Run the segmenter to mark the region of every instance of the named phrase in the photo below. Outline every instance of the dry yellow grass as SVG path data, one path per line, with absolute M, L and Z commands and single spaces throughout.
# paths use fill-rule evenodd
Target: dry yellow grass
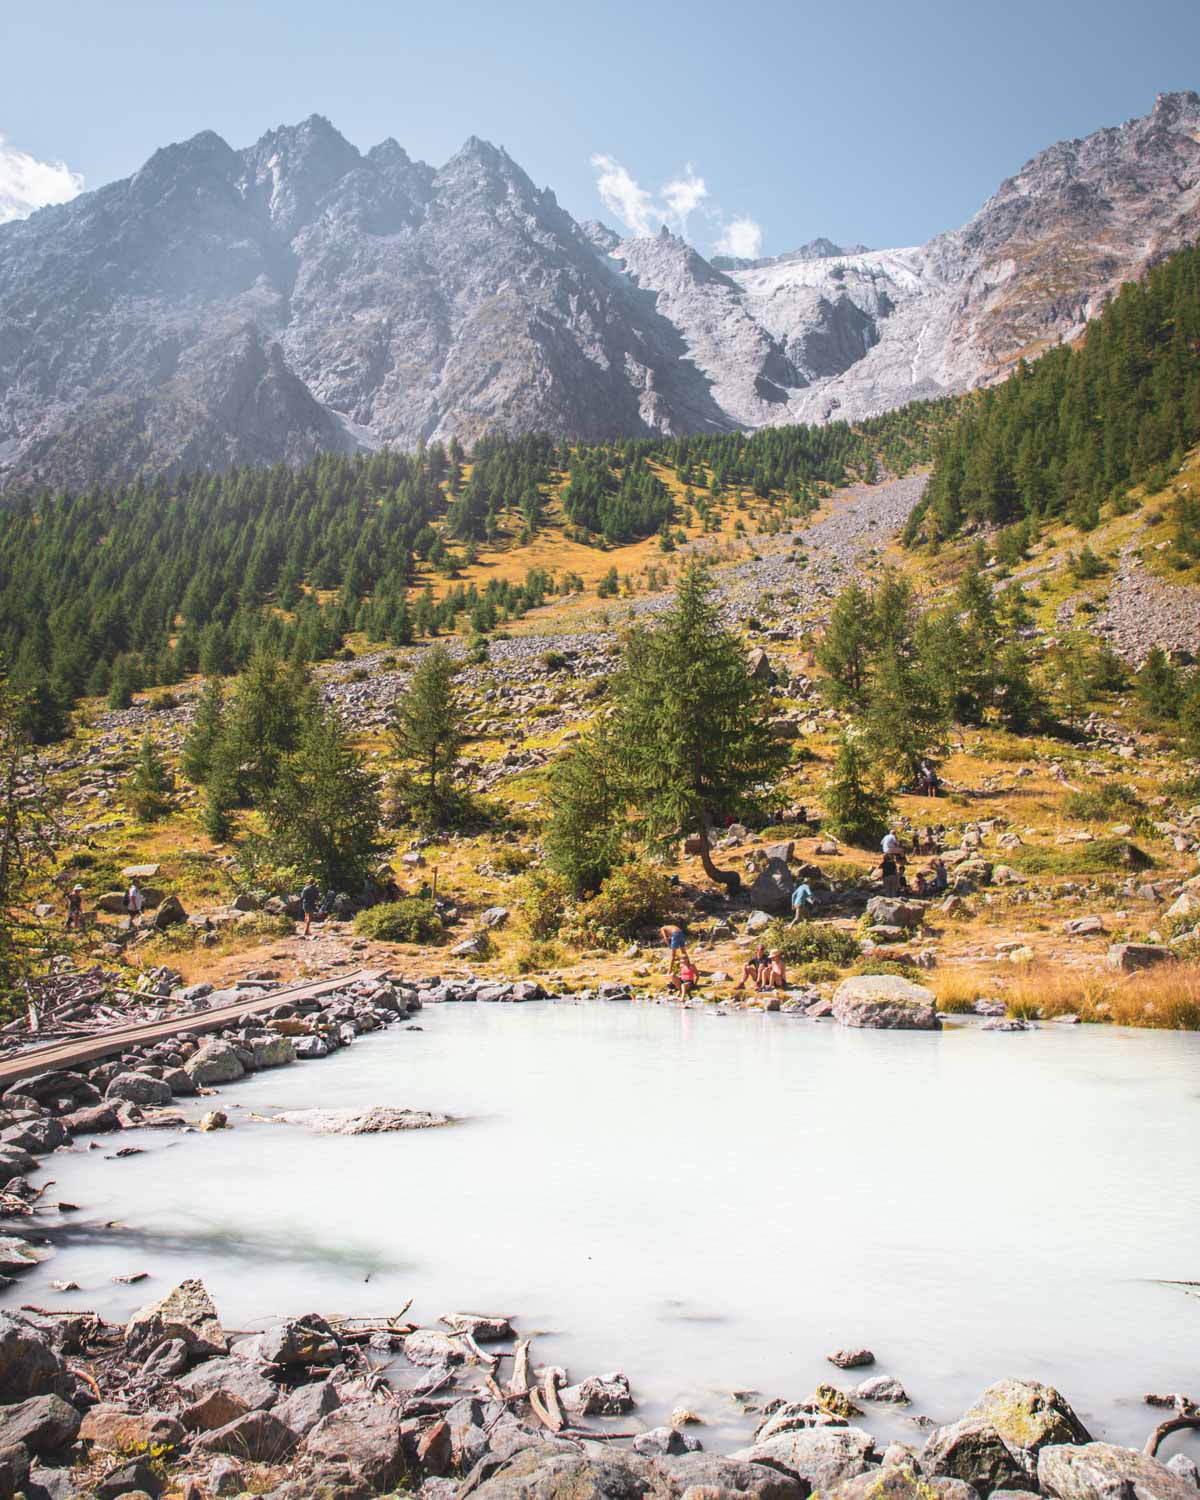
M 1035 966 L 1019 972 L 1003 992 L 1011 1015 L 1033 1018 L 1075 1014 L 1085 1021 L 1168 1029 L 1200 1029 L 1200 963 L 1166 964 L 1131 975 Z

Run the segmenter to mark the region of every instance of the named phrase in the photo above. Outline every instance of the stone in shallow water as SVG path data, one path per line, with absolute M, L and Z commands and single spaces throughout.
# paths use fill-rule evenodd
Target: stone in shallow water
M 339 1109 L 324 1110 L 318 1109 L 287 1111 L 270 1118 L 276 1123 L 299 1124 L 321 1133 L 345 1135 L 375 1134 L 436 1127 L 451 1123 L 451 1116 L 430 1111 L 410 1110 L 388 1107 L 375 1107 L 367 1110 Z

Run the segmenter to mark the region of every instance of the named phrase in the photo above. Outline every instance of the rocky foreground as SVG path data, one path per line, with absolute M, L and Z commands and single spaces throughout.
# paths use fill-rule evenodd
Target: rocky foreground
M 227 1333 L 203 1285 L 192 1279 L 115 1327 L 88 1313 L 0 1312 L 0 1497 L 127 1497 L 267 1495 L 277 1500 L 348 1500 L 415 1491 L 428 1500 L 526 1500 L 733 1500 L 805 1500 L 816 1494 L 842 1500 L 968 1500 L 1041 1494 L 1060 1500 L 1195 1500 L 1198 1470 L 1183 1454 L 1162 1463 L 1150 1454 L 1093 1440 L 1062 1394 L 1039 1383 L 1005 1379 L 991 1386 L 958 1421 L 931 1429 L 923 1442 L 879 1444 L 854 1420 L 863 1414 L 850 1395 L 824 1384 L 807 1400 L 767 1402 L 748 1447 L 728 1456 L 708 1454 L 693 1433 L 694 1415 L 676 1411 L 672 1426 L 614 1434 L 586 1426 L 587 1418 L 622 1416 L 635 1406 L 626 1376 L 612 1372 L 569 1385 L 564 1370 L 533 1366 L 529 1341 L 516 1336 L 508 1317 L 448 1313 L 434 1329 L 400 1322 L 330 1321 L 311 1313 L 247 1336 Z M 856 1388 L 854 1398 L 870 1403 L 906 1401 L 898 1382 L 881 1376 Z M 872 1362 L 870 1350 L 849 1350 L 828 1356 L 845 1369 Z
M 1035 1382 L 1002 1379 L 956 1421 L 940 1426 L 914 1415 L 912 1442 L 877 1442 L 863 1422 L 869 1409 L 893 1413 L 909 1405 L 899 1381 L 870 1371 L 875 1356 L 867 1349 L 837 1350 L 827 1358 L 858 1384 L 822 1384 L 806 1398 L 743 1401 L 756 1423 L 744 1448 L 728 1456 L 705 1452 L 696 1415 L 677 1409 L 669 1425 L 643 1430 L 629 1379 L 619 1371 L 573 1380 L 559 1367 L 539 1364 L 508 1316 L 449 1312 L 433 1327 L 404 1318 L 338 1319 L 305 1313 L 248 1335 L 227 1330 L 202 1283 L 189 1279 L 118 1326 L 92 1313 L 24 1306 L 0 1312 L 0 1499 L 50 1500 L 268 1495 L 278 1500 L 349 1500 L 414 1491 L 429 1500 L 478 1495 L 493 1500 L 705 1500 L 807 1500 L 815 1494 L 843 1500 L 969 1500 L 1039 1494 L 1058 1500 L 1195 1500 L 1200 1478 L 1185 1454 L 1158 1461 L 1157 1444 L 1174 1429 L 1200 1426 L 1195 1406 L 1183 1396 L 1146 1399 L 1175 1409 L 1141 1452 L 1094 1440 L 1061 1393 Z M 249 1011 L 214 1036 L 182 1031 L 76 1071 L 57 1070 L 22 1078 L 4 1093 L 0 1146 L 8 1232 L 0 1242 L 0 1264 L 13 1274 L 52 1255 L 41 1215 L 71 1213 L 70 1204 L 49 1204 L 26 1180 L 44 1156 L 82 1136 L 140 1126 L 221 1129 L 227 1120 L 206 1096 L 256 1070 L 327 1054 L 382 1026 L 406 1022 L 429 1001 L 524 1001 L 545 993 L 532 984 L 402 982 L 364 975 L 311 1001 L 238 992 Z M 303 1109 L 277 1118 L 298 1128 L 354 1134 L 445 1125 L 446 1116 L 376 1108 L 361 1113 Z M 163 1011 L 177 1006 L 180 1025 L 229 998 L 204 986 L 160 996 Z M 886 981 L 860 981 L 856 1004 L 892 1010 L 909 1000 Z M 864 1019 L 857 1013 L 837 1017 L 845 1024 L 919 1025 L 914 1019 Z

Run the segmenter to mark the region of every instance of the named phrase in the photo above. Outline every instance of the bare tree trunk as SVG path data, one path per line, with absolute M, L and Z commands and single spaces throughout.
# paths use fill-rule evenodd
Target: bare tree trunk
M 712 882 L 725 886 L 727 894 L 731 896 L 737 894 L 741 887 L 741 879 L 737 872 L 719 870 L 712 861 L 711 848 L 707 828 L 702 828 L 699 834 L 700 858 L 705 873 Z

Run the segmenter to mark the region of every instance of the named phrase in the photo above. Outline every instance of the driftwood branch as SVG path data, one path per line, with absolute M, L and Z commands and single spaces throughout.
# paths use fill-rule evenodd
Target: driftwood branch
M 1200 1431 L 1200 1412 L 1178 1414 L 1160 1423 L 1147 1440 L 1144 1449 L 1146 1456 L 1155 1457 L 1163 1440 L 1174 1432 L 1188 1429 Z

